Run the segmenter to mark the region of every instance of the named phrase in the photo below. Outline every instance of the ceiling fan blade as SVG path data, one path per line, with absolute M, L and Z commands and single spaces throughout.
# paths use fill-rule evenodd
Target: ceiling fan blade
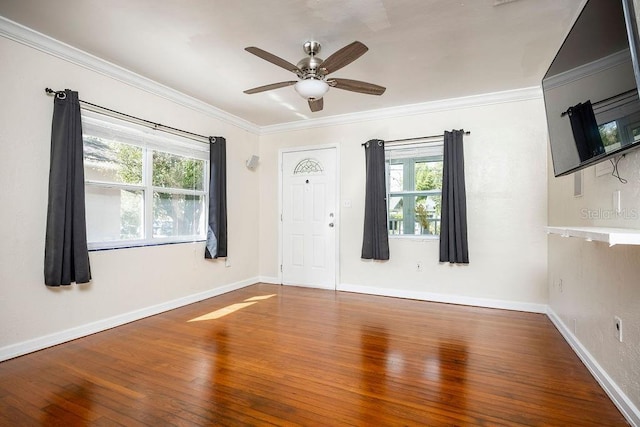
M 297 83 L 297 81 L 287 81 L 285 82 L 280 82 L 254 88 L 250 89 L 244 91 L 245 94 L 253 94 L 280 88 L 293 85 Z
M 354 61 L 367 52 L 368 48 L 362 43 L 358 41 L 354 41 L 354 42 L 344 47 L 331 55 L 322 63 L 320 67 L 326 70 L 326 74 L 332 73 Z
M 382 95 L 386 90 L 386 88 L 378 85 L 361 81 L 348 79 L 335 78 L 328 81 L 331 86 L 339 89 L 351 91 L 365 94 L 376 95 Z
M 321 111 L 323 108 L 323 98 L 321 98 L 314 100 L 310 100 L 308 101 L 311 111 L 314 112 Z
M 298 67 L 283 59 L 279 57 L 261 49 L 256 47 L 246 47 L 245 50 L 273 64 L 292 72 L 297 73 L 302 72 Z

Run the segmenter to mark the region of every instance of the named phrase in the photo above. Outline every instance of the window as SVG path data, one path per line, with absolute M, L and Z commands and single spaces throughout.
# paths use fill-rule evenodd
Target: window
M 440 227 L 443 146 L 442 142 L 385 147 L 388 218 L 388 230 L 390 235 L 402 235 L 439 236 Z
M 606 153 L 622 148 L 640 140 L 640 114 L 635 114 L 635 115 L 625 117 L 606 123 L 599 125 L 599 131 Z
M 202 240 L 206 239 L 206 227 L 205 223 L 208 191 L 208 145 L 173 135 L 159 132 L 127 122 L 83 111 L 83 127 L 86 213 L 87 219 L 87 236 L 90 249 L 98 249 L 161 244 Z
M 599 131 L 604 146 L 605 152 L 609 153 L 627 146 L 640 140 L 640 102 L 637 91 L 635 89 L 593 104 L 594 113 L 599 124 Z

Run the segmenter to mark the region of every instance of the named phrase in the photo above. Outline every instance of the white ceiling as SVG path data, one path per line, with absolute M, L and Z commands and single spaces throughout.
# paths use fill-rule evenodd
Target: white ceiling
M 0 15 L 158 82 L 260 126 L 269 125 L 534 86 L 539 84 L 584 0 L 519 0 L 507 2 L 500 0 L 160 0 L 1 0 Z M 244 51 L 246 46 L 257 46 L 295 64 L 305 56 L 301 46 L 309 39 L 322 43 L 321 59 L 357 39 L 370 48 L 365 55 L 330 76 L 367 81 L 387 87 L 387 91 L 380 97 L 332 89 L 324 96 L 324 111 L 311 113 L 306 102 L 291 87 L 250 95 L 243 94 L 243 90 L 280 81 L 295 80 L 295 75 Z

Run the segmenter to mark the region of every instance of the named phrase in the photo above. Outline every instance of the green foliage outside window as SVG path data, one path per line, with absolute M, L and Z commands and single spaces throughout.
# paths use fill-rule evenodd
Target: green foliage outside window
M 199 220 L 202 209 L 201 196 L 190 194 L 178 194 L 166 192 L 155 191 L 153 195 L 154 228 L 153 237 L 172 235 L 187 235 L 193 233 L 195 222 Z M 202 160 L 193 159 L 162 152 L 153 152 L 153 176 L 152 181 L 154 186 L 158 187 L 191 190 L 202 190 L 204 186 L 204 164 Z
M 135 146 L 124 144 L 117 144 L 117 163 L 121 166 L 118 170 L 118 175 L 123 183 L 142 183 L 142 178 L 143 163 L 142 156 L 142 149 Z
M 604 146 L 607 147 L 615 144 L 620 142 L 620 138 L 617 124 L 615 121 L 608 123 L 599 126 L 599 132 Z
M 204 185 L 203 174 L 204 172 L 202 160 L 192 159 L 168 153 L 160 152 L 153 152 L 153 185 L 158 187 L 171 188 L 202 190 Z
M 416 190 L 421 191 L 441 189 L 442 185 L 442 162 L 420 162 L 415 165 L 416 177 Z
M 439 196 L 420 196 L 416 197 L 415 217 L 420 224 L 422 231 L 428 234 L 439 234 L 439 222 L 441 215 L 441 197 Z M 415 164 L 416 182 L 416 191 L 440 190 L 442 187 L 442 162 L 421 162 Z

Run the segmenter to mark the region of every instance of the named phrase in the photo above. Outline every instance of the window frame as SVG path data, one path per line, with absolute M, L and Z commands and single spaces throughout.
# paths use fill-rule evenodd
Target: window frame
M 103 125 L 107 128 L 113 126 L 117 127 L 117 133 L 122 135 L 130 131 L 131 140 L 138 140 L 133 143 L 116 139 L 110 139 L 116 142 L 142 148 L 142 180 L 140 184 L 122 183 L 91 179 L 87 179 L 85 173 L 85 191 L 89 188 L 102 188 L 143 192 L 142 221 L 143 238 L 139 239 L 132 239 L 93 241 L 88 241 L 88 250 L 94 251 L 184 243 L 188 243 L 206 241 L 208 211 L 210 160 L 201 153 L 205 150 L 195 148 L 197 144 L 206 145 L 194 140 L 188 141 L 184 138 L 166 132 L 160 135 L 155 131 L 136 124 L 97 113 L 82 110 L 83 128 L 83 145 L 85 136 L 91 136 L 101 139 L 107 139 L 87 130 L 84 124 L 87 120 L 95 126 Z M 201 229 L 200 234 L 174 236 L 154 237 L 154 193 L 178 194 L 188 196 L 198 196 L 202 198 L 203 209 Z M 203 167 L 202 176 L 203 181 L 202 190 L 167 187 L 153 185 L 153 156 L 155 152 L 167 153 L 171 155 L 202 161 Z M 189 157 L 189 146 L 193 146 L 193 155 Z
M 418 163 L 431 162 L 443 163 L 443 158 L 444 140 L 439 140 L 420 144 L 406 144 L 389 147 L 385 146 L 385 172 L 386 194 L 387 224 L 387 232 L 390 239 L 400 239 L 439 240 L 440 234 L 407 234 L 393 233 L 391 215 L 391 197 L 401 197 L 403 200 L 403 217 L 401 221 L 397 221 L 403 223 L 403 231 L 407 224 L 412 224 L 415 228 L 415 197 L 424 196 L 442 195 L 442 188 L 435 190 L 415 190 L 415 167 Z M 391 191 L 390 174 L 390 169 L 393 164 L 403 164 L 403 188 L 410 186 L 414 190 Z M 392 151 L 406 149 L 418 149 L 422 147 L 426 148 L 424 151 L 437 149 L 440 153 L 436 155 L 422 155 L 413 157 L 399 158 L 395 158 L 389 157 L 387 153 Z M 412 200 L 413 209 L 409 209 L 405 207 L 405 201 L 410 198 L 414 199 Z

